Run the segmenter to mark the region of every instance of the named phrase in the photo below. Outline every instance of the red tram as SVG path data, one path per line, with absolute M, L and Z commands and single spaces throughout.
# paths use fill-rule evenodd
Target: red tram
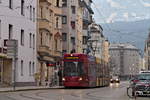
M 90 87 L 105 86 L 109 85 L 109 76 L 108 67 L 103 63 L 102 65 L 102 60 L 99 59 L 93 56 L 91 56 L 84 54 L 79 54 L 73 53 L 75 54 L 65 54 L 63 60 L 64 64 L 63 69 L 63 83 L 64 87 Z

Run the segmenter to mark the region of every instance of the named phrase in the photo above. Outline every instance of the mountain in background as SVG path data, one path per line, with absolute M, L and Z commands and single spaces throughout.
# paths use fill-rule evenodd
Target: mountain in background
M 145 43 L 145 41 L 147 38 L 150 27 L 150 19 L 145 19 L 147 20 L 143 20 L 131 22 L 116 22 L 108 24 L 101 24 L 104 30 L 104 34 L 108 39 L 111 43 L 130 43 L 134 45 L 138 48 L 143 52 Z

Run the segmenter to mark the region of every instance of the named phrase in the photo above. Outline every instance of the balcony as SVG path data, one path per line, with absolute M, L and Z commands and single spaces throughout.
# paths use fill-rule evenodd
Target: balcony
M 52 0 L 38 0 L 41 2 L 46 2 L 50 4 L 52 4 Z
M 53 54 L 52 53 L 52 51 L 50 50 L 48 46 L 42 46 L 44 45 L 40 46 L 39 45 L 38 51 L 39 55 L 44 56 Z
M 40 19 L 39 24 L 39 29 L 46 29 L 50 31 L 51 27 L 51 24 L 48 20 L 44 19 Z
M 94 14 L 94 13 L 91 7 L 88 5 L 87 4 L 85 1 L 79 0 L 79 5 L 82 7 L 86 7 L 88 10 L 90 14 Z
M 57 57 L 62 57 L 62 52 L 57 50 L 55 51 L 54 52 L 54 56 Z

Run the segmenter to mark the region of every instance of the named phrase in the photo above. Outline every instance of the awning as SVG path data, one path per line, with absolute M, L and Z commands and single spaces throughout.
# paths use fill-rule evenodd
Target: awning
M 0 58 L 8 59 L 12 59 L 7 56 L 7 54 L 1 53 L 0 53 Z

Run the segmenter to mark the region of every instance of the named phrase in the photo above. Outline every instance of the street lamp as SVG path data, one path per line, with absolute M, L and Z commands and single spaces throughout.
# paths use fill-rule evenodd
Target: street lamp
M 98 40 L 94 39 L 96 40 L 92 39 L 89 39 L 88 41 L 90 45 L 91 50 L 92 49 L 94 57 L 95 55 L 95 54 L 97 47 Z

